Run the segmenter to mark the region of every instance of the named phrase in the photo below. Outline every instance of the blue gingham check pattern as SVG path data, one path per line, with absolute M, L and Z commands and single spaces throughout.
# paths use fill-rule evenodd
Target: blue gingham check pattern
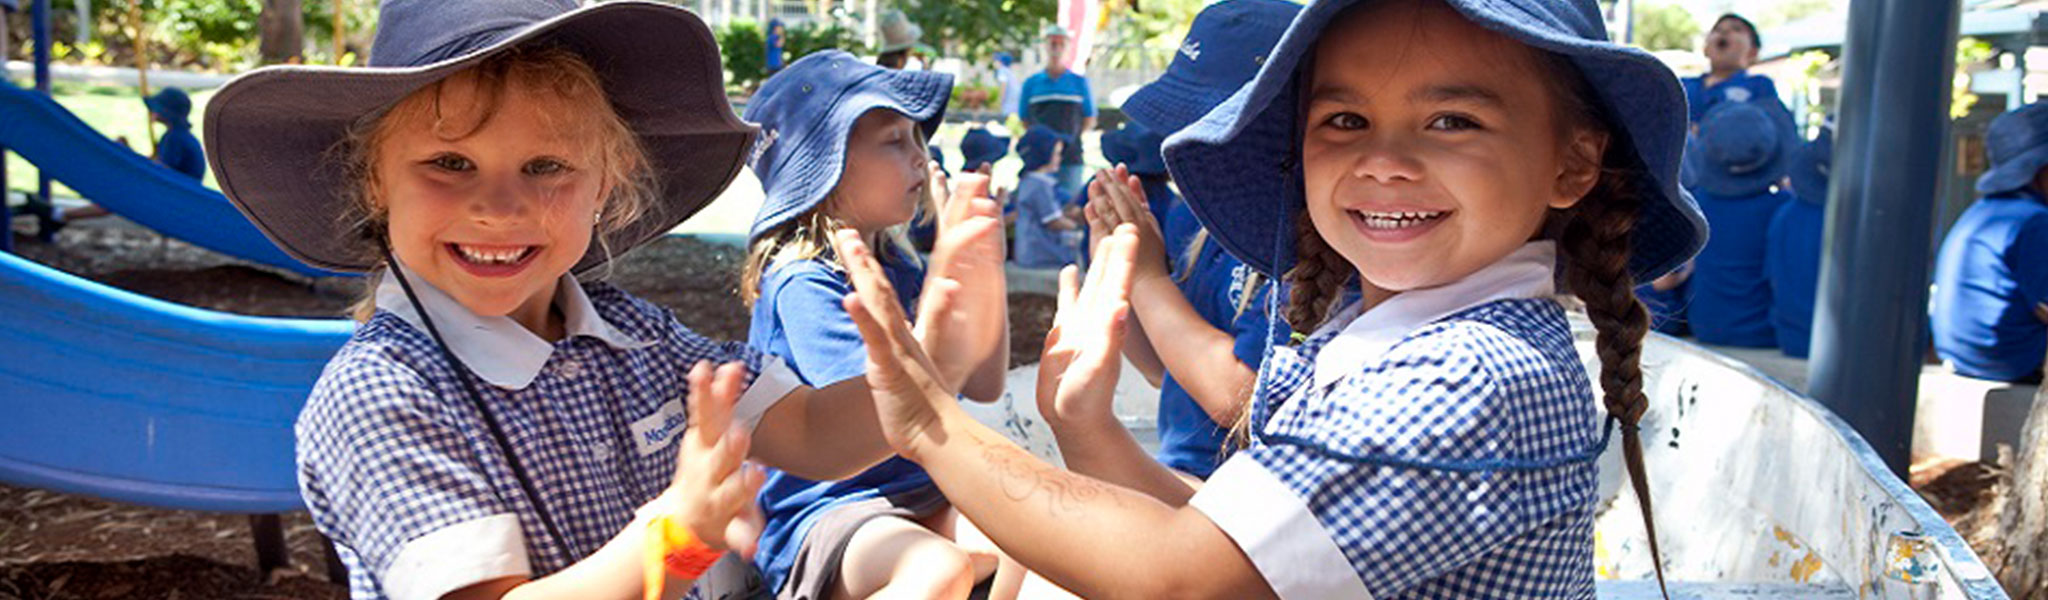
M 1253 411 L 1254 437 L 1246 454 L 1301 498 L 1376 598 L 1591 598 L 1593 593 L 1592 540 L 1596 479 L 1594 459 L 1602 442 L 1590 383 L 1576 353 L 1562 307 L 1550 299 L 1512 299 L 1479 305 L 1416 329 L 1375 362 L 1320 391 L 1311 385 L 1316 355 L 1343 327 L 1327 327 L 1296 348 L 1276 347 L 1264 367 Z
M 687 406 L 687 370 L 698 360 L 746 362 L 748 384 L 759 373 L 765 356 L 737 342 L 715 342 L 689 331 L 665 309 L 603 284 L 584 284 L 596 312 L 630 338 L 658 343 L 625 351 L 586 336 L 561 339 L 538 377 L 522 390 L 503 389 L 452 369 L 427 333 L 380 309 L 326 367 L 296 425 L 300 486 L 318 529 L 334 540 L 350 576 L 351 595 L 359 600 L 389 596 L 379 580 L 408 542 L 443 528 L 497 514 L 517 515 L 534 577 L 544 576 L 590 555 L 630 522 L 636 509 L 659 494 L 674 476 L 676 435 L 661 449 L 641 454 L 628 426 L 672 400 Z M 457 378 L 469 376 L 495 416 L 566 540 L 552 540 Z

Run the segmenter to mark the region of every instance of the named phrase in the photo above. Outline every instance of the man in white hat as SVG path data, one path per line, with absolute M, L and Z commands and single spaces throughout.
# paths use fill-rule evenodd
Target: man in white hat
M 1096 127 L 1097 112 L 1088 80 L 1083 75 L 1068 71 L 1069 52 L 1073 35 L 1066 29 L 1056 24 L 1045 28 L 1043 36 L 1046 41 L 1047 61 L 1044 71 L 1033 75 L 1024 82 L 1019 96 L 1020 118 L 1027 130 L 1033 125 L 1044 125 L 1075 140 L 1063 148 L 1061 164 L 1057 176 L 1062 198 L 1072 198 L 1078 193 L 1085 167 L 1082 133 Z

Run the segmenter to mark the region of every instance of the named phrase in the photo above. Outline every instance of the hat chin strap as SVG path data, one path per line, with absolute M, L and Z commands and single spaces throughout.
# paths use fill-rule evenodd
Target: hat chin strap
M 483 416 L 487 431 L 505 458 L 508 467 L 551 538 L 559 545 L 564 557 L 570 556 L 569 539 L 564 536 L 534 487 L 519 458 L 513 451 L 501 426 L 482 398 L 468 372 L 469 368 L 450 350 L 428 312 L 418 298 L 388 244 L 380 244 L 380 250 L 389 267 L 389 275 L 396 279 L 412 307 L 443 357 L 450 365 L 473 407 Z

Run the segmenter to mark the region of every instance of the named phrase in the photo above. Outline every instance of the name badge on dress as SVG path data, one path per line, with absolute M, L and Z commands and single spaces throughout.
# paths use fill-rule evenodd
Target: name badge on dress
M 687 416 L 680 400 L 670 400 L 659 407 L 652 415 L 638 420 L 631 424 L 630 429 L 639 454 L 646 456 L 667 448 L 687 427 Z

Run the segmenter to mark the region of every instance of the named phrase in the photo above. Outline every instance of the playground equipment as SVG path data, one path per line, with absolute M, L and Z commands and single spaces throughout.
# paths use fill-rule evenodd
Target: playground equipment
M 108 287 L 0 252 L 0 384 L 0 482 L 151 506 L 264 515 L 304 509 L 295 480 L 293 423 L 323 366 L 352 333 L 349 321 L 247 317 L 183 306 Z
M 223 195 L 164 167 L 108 139 L 49 98 L 32 91 L 0 83 L 0 140 L 0 144 L 27 159 L 45 173 L 114 213 L 159 232 L 223 254 L 308 275 L 336 275 L 310 266 L 286 255 L 257 230 Z

